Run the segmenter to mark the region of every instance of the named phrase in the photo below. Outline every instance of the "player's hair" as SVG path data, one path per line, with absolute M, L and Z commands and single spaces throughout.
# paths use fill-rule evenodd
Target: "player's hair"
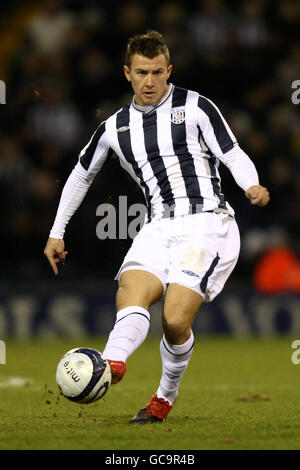
M 162 35 L 158 32 L 154 30 L 148 30 L 146 34 L 142 34 L 136 35 L 132 37 L 128 40 L 127 48 L 125 56 L 125 66 L 126 64 L 129 68 L 131 64 L 131 59 L 134 54 L 139 54 L 143 56 L 147 57 L 151 59 L 161 54 L 165 56 L 168 66 L 170 63 L 170 54 L 168 48 L 164 39 Z

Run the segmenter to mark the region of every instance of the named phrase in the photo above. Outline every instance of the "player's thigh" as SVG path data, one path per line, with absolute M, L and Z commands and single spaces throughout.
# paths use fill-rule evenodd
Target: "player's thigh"
M 169 285 L 165 296 L 162 321 L 163 321 L 163 329 L 171 334 L 179 334 L 189 331 L 193 322 L 193 321 L 199 310 L 203 300 L 200 294 L 189 288 L 179 284 L 174 283 Z
M 116 298 L 117 310 L 133 305 L 137 305 L 148 309 L 151 305 L 162 297 L 165 288 L 159 278 L 150 272 L 140 269 L 131 269 L 123 272 L 120 277 L 119 281 L 119 285 Z
M 240 244 L 238 228 L 234 219 L 226 214 L 205 213 L 186 217 L 185 223 L 186 236 L 181 238 L 172 248 L 172 260 L 167 280 L 169 284 L 176 283 L 189 288 L 202 296 L 205 302 L 211 302 L 221 291 L 225 283 L 237 262 Z
M 127 253 L 115 278 L 117 280 L 119 280 L 121 275 L 125 270 L 139 268 L 137 267 L 145 268 L 149 272 L 155 275 L 161 279 L 162 283 L 165 283 L 167 277 L 165 273 L 169 262 L 169 253 L 164 236 L 162 232 L 160 221 L 153 221 L 153 222 L 145 224 L 133 240 L 132 244 Z

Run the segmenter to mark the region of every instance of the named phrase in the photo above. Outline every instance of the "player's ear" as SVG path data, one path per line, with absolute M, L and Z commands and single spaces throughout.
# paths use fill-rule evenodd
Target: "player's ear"
M 168 78 L 169 78 L 171 74 L 173 69 L 173 65 L 171 64 L 170 64 L 167 69 Z
M 124 65 L 123 68 L 124 74 L 126 78 L 129 82 L 131 81 L 130 70 L 130 68 L 126 65 Z

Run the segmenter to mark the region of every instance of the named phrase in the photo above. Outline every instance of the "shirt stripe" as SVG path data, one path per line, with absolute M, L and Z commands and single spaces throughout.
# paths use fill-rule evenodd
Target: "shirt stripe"
M 217 174 L 217 164 L 216 159 L 213 155 L 211 151 L 208 147 L 206 143 L 200 128 L 198 125 L 198 137 L 199 143 L 203 145 L 204 143 L 204 151 L 206 151 L 209 156 L 208 162 L 210 170 L 211 176 L 211 181 L 213 189 L 214 194 L 216 195 L 219 200 L 218 208 L 220 209 L 224 208 L 226 209 L 225 199 L 220 187 L 220 179 Z
M 80 162 L 84 169 L 88 170 L 96 150 L 99 141 L 105 132 L 105 122 L 106 121 L 102 122 L 94 133 L 90 141 L 87 145 L 83 151 L 84 152 L 81 156 L 80 158 Z
M 190 202 L 189 212 L 196 212 L 196 206 L 198 205 L 203 206 L 203 198 L 201 195 L 200 188 L 195 169 L 193 158 L 188 150 L 185 120 L 180 124 L 175 124 L 172 120 L 171 124 L 171 128 L 174 152 L 177 157 L 178 157 L 187 195 Z M 185 108 L 188 91 L 182 88 L 175 87 L 172 100 L 172 108 Z
M 147 151 L 148 160 L 152 168 L 154 174 L 157 179 L 157 183 L 160 189 L 160 193 L 162 198 L 162 204 L 165 204 L 169 207 L 173 207 L 175 203 L 174 198 L 171 187 L 166 170 L 165 166 L 164 161 L 160 154 L 160 150 L 158 145 L 157 130 L 157 113 L 153 112 L 152 114 L 143 114 L 143 126 L 145 145 L 146 153 Z
M 198 106 L 208 117 L 213 131 L 216 139 L 223 153 L 225 153 L 233 148 L 235 142 L 231 139 L 231 137 L 223 120 L 223 119 L 215 106 L 206 98 L 202 96 L 199 96 L 198 101 Z
M 148 186 L 145 183 L 142 172 L 137 163 L 134 155 L 132 149 L 131 142 L 130 125 L 129 127 L 130 121 L 129 106 L 125 106 L 117 115 L 116 123 L 117 129 L 129 128 L 122 132 L 118 132 L 118 141 L 123 154 L 125 158 L 132 167 L 134 172 L 139 180 L 142 187 L 144 187 L 147 206 L 148 214 L 148 221 L 152 220 L 151 219 L 151 197 Z

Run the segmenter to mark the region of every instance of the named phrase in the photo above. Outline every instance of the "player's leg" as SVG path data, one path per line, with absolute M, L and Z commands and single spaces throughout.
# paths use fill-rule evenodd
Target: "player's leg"
M 162 361 L 162 376 L 157 392 L 146 406 L 132 419 L 133 423 L 144 423 L 163 420 L 168 414 L 177 395 L 179 385 L 192 353 L 194 341 L 191 326 L 194 318 L 202 302 L 210 302 L 218 295 L 235 266 L 239 252 L 239 233 L 236 223 L 233 218 L 223 214 L 204 213 L 185 217 L 182 226 L 173 222 L 173 229 L 183 234 L 182 243 L 175 242 L 170 258 L 172 261 L 167 279 L 169 287 L 166 295 L 163 316 L 164 335 L 160 346 Z
M 116 297 L 116 303 L 118 311 L 133 305 L 138 305 L 148 310 L 151 305 L 162 297 L 164 290 L 163 285 L 158 277 L 151 272 L 141 269 L 131 269 L 123 272 L 120 277 L 118 289 Z
M 168 253 L 160 232 L 157 222 L 153 222 L 144 225 L 134 240 L 124 259 L 120 269 L 115 279 L 119 281 L 119 285 L 116 298 L 117 313 L 114 327 L 110 334 L 103 354 L 110 360 L 113 373 L 113 382 L 117 383 L 124 374 L 125 370 L 125 363 L 128 357 L 141 345 L 148 333 L 150 320 L 149 307 L 155 302 L 160 299 L 164 292 L 166 277 L 166 268 L 168 261 Z
M 203 300 L 201 295 L 186 287 L 178 284 L 171 284 L 168 289 L 166 294 L 163 312 L 163 328 L 164 334 L 161 340 L 160 346 L 160 350 L 162 361 L 162 374 L 160 384 L 157 392 L 157 396 L 166 400 L 173 406 L 178 394 L 179 385 L 188 366 L 189 361 L 192 355 L 194 344 L 194 337 L 192 329 L 192 324 L 195 317 L 199 310 Z
M 194 319 L 199 310 L 203 300 L 201 295 L 193 290 L 182 285 L 174 283 L 169 285 L 165 297 L 162 321 L 164 334 L 168 343 L 182 345 L 191 337 L 191 327 Z
M 114 327 L 109 336 L 107 343 L 103 352 L 104 357 L 108 358 L 112 371 L 112 383 L 118 383 L 122 378 L 126 370 L 126 360 L 144 341 L 148 333 L 150 321 L 149 307 L 163 296 L 164 288 L 160 280 L 153 274 L 144 270 L 136 270 L 132 269 L 123 272 L 120 277 L 116 299 L 117 309 L 116 321 Z
M 161 340 L 160 346 L 160 350 L 162 361 L 162 374 L 158 390 L 145 407 L 130 421 L 136 423 L 142 423 L 158 421 L 162 421 L 166 418 L 174 403 L 178 394 L 178 388 L 186 370 L 193 351 L 194 343 L 194 338 L 192 330 L 192 323 L 202 303 L 202 297 L 196 292 L 184 286 L 177 284 L 171 284 L 168 288 L 166 293 L 162 318 L 164 335 Z
M 175 247 L 173 257 L 176 261 L 168 279 L 170 283 L 165 299 L 163 315 L 163 323 L 164 335 L 161 341 L 160 349 L 162 361 L 162 374 L 160 383 L 155 398 L 165 405 L 161 407 L 166 416 L 174 403 L 178 393 L 178 388 L 193 352 L 194 339 L 191 326 L 203 300 L 210 302 L 219 294 L 235 266 L 239 252 L 239 233 L 235 220 L 223 214 L 207 214 L 203 218 L 201 214 L 194 219 L 196 224 L 199 222 L 200 228 L 190 231 L 198 236 L 195 240 L 191 237 L 188 244 L 184 244 Z M 197 239 L 201 242 L 197 251 Z

